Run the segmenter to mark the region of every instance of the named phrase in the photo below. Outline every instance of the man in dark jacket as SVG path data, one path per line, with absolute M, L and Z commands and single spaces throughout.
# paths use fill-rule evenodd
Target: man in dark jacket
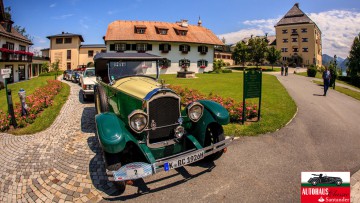
M 326 94 L 330 84 L 330 79 L 331 77 L 330 72 L 327 67 L 325 67 L 325 71 L 324 71 L 322 76 L 324 84 L 324 95 L 322 96 L 326 96 Z

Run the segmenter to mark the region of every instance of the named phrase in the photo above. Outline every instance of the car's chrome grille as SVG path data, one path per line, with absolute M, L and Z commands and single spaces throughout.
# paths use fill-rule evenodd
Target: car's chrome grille
M 180 109 L 179 102 L 180 102 L 179 98 L 166 96 L 165 96 L 150 100 L 148 108 L 149 120 L 149 128 L 156 126 L 156 130 L 149 130 L 149 143 L 155 143 L 175 138 L 174 137 L 174 130 L 177 126 L 178 120 L 180 116 Z

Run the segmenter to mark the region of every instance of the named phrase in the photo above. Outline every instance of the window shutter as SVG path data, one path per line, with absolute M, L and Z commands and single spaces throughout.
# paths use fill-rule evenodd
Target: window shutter
M 147 44 L 147 49 L 148 51 L 152 51 L 152 44 Z
M 171 48 L 171 45 L 169 43 L 168 45 L 168 49 L 170 52 Z
M 197 64 L 198 67 L 202 66 L 201 65 L 201 61 L 198 61 Z
M 115 49 L 115 44 L 110 44 L 110 51 L 114 51 Z
M 179 47 L 179 51 L 182 51 L 183 49 L 183 45 L 180 45 Z
M 208 64 L 208 61 L 205 61 L 205 65 L 207 68 Z
M 136 50 L 136 44 L 131 44 L 131 50 Z
M 208 47 L 206 45 L 205 50 L 207 53 L 208 51 Z
M 188 44 L 188 50 L 190 53 L 190 46 Z
M 164 44 L 160 44 L 159 46 L 159 50 L 162 51 L 164 50 Z
M 198 52 L 201 52 L 201 47 L 203 46 L 198 46 Z
M 131 44 L 126 44 L 126 50 L 131 50 Z

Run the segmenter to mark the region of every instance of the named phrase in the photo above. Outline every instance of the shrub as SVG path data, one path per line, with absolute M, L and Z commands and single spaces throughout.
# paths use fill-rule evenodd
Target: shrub
M 356 75 L 357 76 L 352 76 L 350 80 L 351 84 L 357 87 L 360 87 L 360 76 Z
M 349 82 L 350 82 L 351 78 L 348 76 L 338 76 L 338 78 L 337 79 L 342 81 Z
M 223 72 L 221 73 L 232 73 L 232 70 L 227 69 L 225 69 L 221 71 Z
M 317 70 L 315 66 L 309 66 L 311 67 L 307 68 L 307 76 L 310 77 L 315 77 L 317 72 Z
M 56 74 L 59 75 L 63 72 L 58 71 L 60 72 L 56 73 L 56 71 L 52 71 L 50 72 L 45 72 L 38 75 L 41 76 L 55 76 Z
M 5 88 L 4 82 L 0 81 L 0 90 Z

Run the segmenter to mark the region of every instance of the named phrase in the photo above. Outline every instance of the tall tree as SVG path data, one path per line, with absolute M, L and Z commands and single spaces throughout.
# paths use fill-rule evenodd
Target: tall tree
M 256 68 L 265 58 L 266 51 L 267 49 L 267 45 L 266 41 L 263 38 L 257 37 L 253 38 L 250 38 L 248 43 L 248 47 L 250 51 L 250 60 L 256 64 Z
M 234 60 L 237 64 L 242 63 L 244 67 L 245 65 L 245 64 L 249 59 L 250 55 L 249 54 L 248 46 L 243 42 L 242 41 L 237 43 L 232 54 L 232 56 Z
M 348 59 L 348 65 L 347 63 L 350 72 L 350 76 L 352 76 L 353 77 L 358 75 L 359 73 L 360 75 L 360 32 L 359 35 L 355 37 L 355 38 L 352 45 L 349 55 Z
M 271 46 L 267 51 L 266 59 L 267 59 L 272 66 L 272 71 L 273 69 L 273 67 L 274 63 L 275 63 L 281 59 L 281 52 L 278 50 L 273 46 Z

